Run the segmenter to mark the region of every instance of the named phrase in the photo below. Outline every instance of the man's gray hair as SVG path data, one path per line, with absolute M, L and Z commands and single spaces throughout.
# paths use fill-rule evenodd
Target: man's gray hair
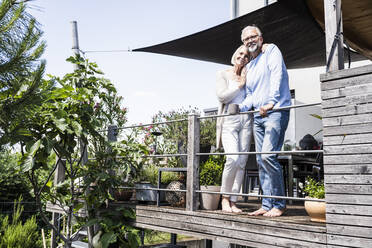
M 241 41 L 242 39 L 243 33 L 247 31 L 252 29 L 256 30 L 257 34 L 261 37 L 262 37 L 262 33 L 260 29 L 256 26 L 252 25 L 248 25 L 250 26 L 247 26 L 242 30 L 241 35 Z

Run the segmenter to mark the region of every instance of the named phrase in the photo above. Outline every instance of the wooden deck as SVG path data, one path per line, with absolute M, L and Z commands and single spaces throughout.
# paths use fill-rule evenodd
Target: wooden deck
M 135 205 L 137 216 L 135 226 L 143 228 L 204 238 L 253 247 L 326 247 L 326 225 L 324 224 L 311 222 L 302 205 L 289 205 L 285 216 L 274 218 L 248 216 L 248 212 L 255 210 L 260 206 L 257 202 L 238 204 L 243 209 L 243 213 L 239 214 L 222 212 L 221 210 L 211 211 L 202 210 L 194 211 L 187 211 L 182 208 L 175 208 L 166 206 L 158 207 L 151 205 Z

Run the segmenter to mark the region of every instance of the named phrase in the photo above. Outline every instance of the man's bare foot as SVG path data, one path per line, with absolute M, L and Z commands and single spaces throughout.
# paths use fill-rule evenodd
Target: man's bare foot
M 253 216 L 257 216 L 266 214 L 268 211 L 262 208 L 259 209 L 253 212 L 248 213 L 248 215 Z
M 240 213 L 243 211 L 237 207 L 235 203 L 231 202 L 231 209 L 233 213 Z
M 222 207 L 222 211 L 227 212 L 232 212 L 232 210 L 230 206 L 230 201 L 228 197 L 223 197 L 221 203 Z
M 272 208 L 271 210 L 264 214 L 263 215 L 263 216 L 270 217 L 278 217 L 284 214 L 286 210 L 284 207 L 284 209 Z

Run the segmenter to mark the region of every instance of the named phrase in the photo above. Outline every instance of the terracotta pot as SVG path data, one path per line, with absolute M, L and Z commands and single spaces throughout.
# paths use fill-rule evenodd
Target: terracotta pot
M 318 222 L 326 222 L 326 204 L 327 203 L 323 202 L 305 201 L 305 209 L 308 214 L 310 217 L 311 221 Z M 305 197 L 308 198 L 310 197 Z
M 217 194 L 215 194 L 201 193 L 201 208 L 207 210 L 214 210 L 218 209 L 218 205 L 220 200 L 221 195 Z M 203 191 L 208 191 L 219 192 L 221 187 L 222 186 L 200 186 L 200 189 Z
M 114 196 L 115 200 L 120 201 L 129 201 L 131 199 L 133 192 L 133 190 L 131 189 L 118 189 L 114 191 Z

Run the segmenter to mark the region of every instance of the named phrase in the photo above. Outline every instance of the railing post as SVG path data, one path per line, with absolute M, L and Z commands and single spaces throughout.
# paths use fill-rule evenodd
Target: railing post
M 118 127 L 115 125 L 109 125 L 108 128 L 108 141 L 111 142 L 116 142 L 117 140 L 118 131 Z
M 54 180 L 54 186 L 55 186 L 59 183 L 64 181 L 65 179 L 65 168 L 63 164 L 61 163 L 65 163 L 65 160 L 60 159 L 58 163 L 55 171 Z M 51 248 L 56 248 L 57 246 L 57 238 L 56 234 L 53 229 L 51 232 Z M 58 224 L 58 220 L 60 216 L 60 214 L 56 212 L 52 212 L 52 225 L 57 226 Z
M 117 140 L 118 131 L 118 127 L 115 125 L 110 125 L 108 126 L 108 130 L 107 137 L 109 142 L 116 142 Z M 114 171 L 110 169 L 109 168 L 108 174 L 112 176 L 114 175 Z M 114 189 L 110 188 L 109 191 L 109 192 L 112 196 L 114 193 Z M 110 152 L 112 151 L 110 147 L 108 152 Z M 113 159 L 115 158 L 111 158 L 109 159 Z
M 187 156 L 187 183 L 186 188 L 187 186 L 186 201 L 186 211 L 193 211 L 197 210 L 199 202 L 199 193 L 194 192 L 199 189 L 199 156 L 196 155 L 196 153 L 199 153 L 200 147 L 200 123 L 199 118 L 198 120 L 199 115 L 195 113 L 188 115 L 188 133 Z

